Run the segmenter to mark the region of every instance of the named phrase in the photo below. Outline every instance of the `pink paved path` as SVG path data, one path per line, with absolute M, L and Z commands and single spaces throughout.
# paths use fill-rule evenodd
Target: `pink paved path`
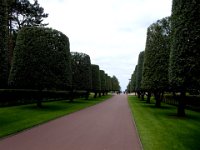
M 88 108 L 66 116 L 60 118 L 38 126 L 26 131 L 20 133 L 16 135 L 0 140 L 0 150 L 138 150 L 142 149 L 135 127 L 134 123 L 132 120 L 130 109 L 129 109 L 126 95 L 117 95 L 106 101 L 96 105 Z

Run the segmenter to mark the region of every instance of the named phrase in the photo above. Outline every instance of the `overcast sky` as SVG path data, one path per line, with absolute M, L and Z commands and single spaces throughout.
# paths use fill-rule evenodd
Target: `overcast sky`
M 119 81 L 123 91 L 126 87 L 137 63 L 139 53 L 145 49 L 147 27 L 154 22 L 165 17 L 170 16 L 171 12 L 172 0 L 39 0 L 39 4 L 44 8 L 45 12 L 49 14 L 49 17 L 44 21 L 49 23 L 49 26 L 62 32 L 69 37 L 70 43 L 70 50 L 73 51 L 82 52 L 90 55 L 91 63 L 99 65 L 101 70 L 103 70 L 111 76 L 115 75 L 119 80 Z

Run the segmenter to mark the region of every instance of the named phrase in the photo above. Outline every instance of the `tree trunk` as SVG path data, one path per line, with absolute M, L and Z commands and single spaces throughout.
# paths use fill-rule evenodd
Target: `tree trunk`
M 85 96 L 85 100 L 88 100 L 89 98 L 90 93 L 91 92 L 87 91 Z
M 42 108 L 42 98 L 38 98 L 37 101 L 37 106 L 38 108 Z
M 141 94 L 140 92 L 137 92 L 138 98 L 140 98 Z
M 98 97 L 97 96 L 97 92 L 95 92 L 94 98 Z
M 144 97 L 145 93 L 143 92 L 141 92 L 141 100 L 144 101 Z
M 145 101 L 149 104 L 150 104 L 151 92 L 148 92 L 147 97 L 147 101 Z
M 101 92 L 99 92 L 99 97 L 101 97 Z
M 160 93 L 159 92 L 155 92 L 154 94 L 156 102 L 155 105 L 155 107 L 160 108 L 161 106 Z
M 181 92 L 181 94 L 179 98 L 178 97 L 178 102 L 177 115 L 180 117 L 184 117 L 185 115 L 185 103 L 186 93 L 185 92 Z

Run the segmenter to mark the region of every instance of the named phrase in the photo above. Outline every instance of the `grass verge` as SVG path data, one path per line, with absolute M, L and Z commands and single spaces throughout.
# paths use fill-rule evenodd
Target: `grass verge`
M 4 137 L 11 134 L 16 133 L 18 132 L 34 126 L 48 121 L 57 118 L 71 113 L 99 103 L 113 96 L 109 95 L 108 95 L 106 96 L 99 97 L 94 99 L 95 98 L 90 97 L 89 100 L 81 99 L 75 99 L 74 102 L 70 102 L 66 100 L 61 101 L 47 102 L 43 103 L 43 108 L 40 108 L 36 107 L 36 104 L 25 105 L 21 106 L 6 107 L 0 108 L 0 138 Z
M 154 104 L 148 104 L 144 101 L 140 101 L 137 97 L 133 96 L 128 97 L 129 102 L 136 124 L 141 140 L 144 150 L 195 150 L 200 149 L 199 139 L 200 135 L 200 129 L 199 131 L 200 123 L 200 113 L 188 110 L 186 111 L 187 117 L 183 118 L 176 117 L 177 108 L 171 105 L 163 104 L 161 108 L 155 108 Z

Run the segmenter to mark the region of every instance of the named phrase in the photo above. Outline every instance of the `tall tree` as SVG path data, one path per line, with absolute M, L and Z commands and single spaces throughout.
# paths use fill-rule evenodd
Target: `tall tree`
M 91 65 L 92 73 L 92 91 L 95 93 L 94 98 L 98 97 L 97 96 L 98 91 L 99 92 L 101 88 L 100 73 L 99 66 L 94 64 Z
M 8 9 L 7 0 L 1 0 L 0 3 L 0 88 L 4 88 L 7 87 L 8 75 L 9 70 L 8 69 Z
M 45 26 L 48 24 L 43 24 L 43 19 L 48 17 L 48 14 L 46 13 L 44 13 L 44 8 L 39 5 L 38 0 L 34 0 L 34 2 L 33 4 L 28 1 L 30 0 L 17 0 L 11 4 L 10 17 L 11 22 L 12 30 L 17 31 L 23 27 L 26 26 Z
M 180 92 L 181 94 L 179 101 L 178 110 L 178 116 L 185 116 L 185 106 L 184 101 L 186 92 L 191 89 L 195 89 L 200 90 L 200 78 L 199 74 L 200 70 L 200 28 L 200 0 L 194 0 L 190 1 L 186 0 L 173 0 L 172 9 L 172 42 L 171 49 L 170 58 L 169 77 L 171 85 L 174 91 Z
M 136 92 L 136 76 L 137 70 L 137 66 L 136 64 L 135 69 L 131 77 L 131 86 L 130 84 L 131 88 L 131 92 Z
M 105 71 L 104 70 L 100 70 L 100 74 L 101 86 L 101 92 L 100 91 L 99 96 L 101 96 L 101 93 L 104 95 L 106 90 L 106 78 Z
M 120 91 L 120 84 L 116 76 L 113 76 L 112 79 L 112 87 L 113 89 L 111 90 L 116 91 Z
M 144 57 L 144 64 L 142 82 L 142 86 L 145 91 L 152 92 L 153 92 L 156 100 L 156 107 L 160 107 L 163 93 L 167 90 L 168 86 L 168 66 L 169 62 L 170 44 L 170 34 L 171 30 L 170 23 L 170 18 L 166 17 L 150 25 L 147 31 L 147 36 L 145 52 Z
M 136 74 L 136 90 L 139 98 L 141 95 L 142 94 L 143 95 L 141 84 L 142 80 L 143 64 L 144 62 L 144 51 L 140 52 L 138 59 L 137 69 Z
M 79 90 L 85 90 L 90 91 L 92 88 L 92 74 L 91 65 L 90 56 L 84 53 L 75 52 L 71 52 L 71 56 L 72 74 L 72 81 L 74 89 Z

